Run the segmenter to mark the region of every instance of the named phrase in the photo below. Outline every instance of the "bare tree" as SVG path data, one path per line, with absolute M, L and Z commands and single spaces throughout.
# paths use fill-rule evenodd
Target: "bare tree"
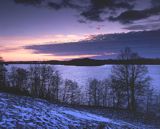
M 151 105 L 152 107 L 153 99 L 153 89 L 148 89 L 146 93 L 146 113 L 148 114 L 150 111 Z
M 126 99 L 126 88 L 123 81 L 116 78 L 117 77 L 112 76 L 111 78 L 112 80 L 111 87 L 113 92 L 112 92 L 114 100 L 113 102 L 113 106 L 116 108 L 123 108 L 124 103 Z
M 54 85 L 52 81 L 52 79 L 54 75 L 54 71 L 52 67 L 45 64 L 44 65 L 40 65 L 39 69 L 41 70 L 39 70 L 40 74 L 40 80 L 39 91 L 39 95 L 41 98 L 45 98 L 49 96 L 50 96 L 48 99 L 53 99 L 52 100 L 54 99 L 55 101 L 54 97 L 54 94 L 53 94 L 51 93 L 55 92 L 53 93 L 57 92 L 52 88 L 50 87 L 54 87 Z M 52 96 L 52 98 L 51 98 L 51 94 L 53 95 Z M 56 81 L 55 79 L 54 81 Z
M 31 94 L 34 96 L 42 98 L 45 98 L 52 101 L 58 101 L 58 92 L 60 91 L 58 91 L 61 79 L 59 73 L 55 68 L 48 65 L 43 65 L 38 64 L 30 66 L 30 71 L 29 69 L 30 75 L 30 80 Z
M 99 81 L 96 79 L 90 79 L 89 82 L 89 88 L 88 86 L 89 90 L 88 88 L 89 101 L 89 105 L 99 106 L 100 100 L 100 96 L 101 92 L 102 92 L 100 88 L 101 84 L 101 81 Z
M 117 83 L 119 83 L 125 88 L 123 88 L 125 92 L 126 92 L 127 101 L 128 109 L 133 110 L 131 111 L 136 111 L 136 96 L 138 92 L 142 92 L 146 85 L 148 85 L 150 80 L 148 76 L 147 77 L 148 70 L 146 66 L 142 65 L 131 65 L 128 64 L 124 65 L 117 65 L 113 66 L 112 72 L 112 76 L 118 81 L 120 81 Z M 131 52 L 133 51 L 129 48 L 125 48 L 120 54 L 118 58 L 122 60 L 128 60 L 135 59 L 139 59 L 140 57 L 137 53 Z
M 11 69 L 8 76 L 9 80 L 9 84 L 10 86 L 15 88 L 20 91 L 24 91 L 22 92 L 26 91 L 27 93 L 27 83 L 28 79 L 27 81 L 28 77 L 27 79 L 28 74 L 27 70 L 26 70 L 22 68 L 14 67 L 15 66 L 11 67 Z
M 71 104 L 79 104 L 80 102 L 80 89 L 77 83 L 77 82 L 70 80 L 66 79 L 64 85 L 64 86 L 63 101 Z
M 39 93 L 40 81 L 41 83 L 40 79 L 41 79 L 40 75 L 40 71 L 41 69 L 39 64 L 34 64 L 36 65 L 30 65 L 29 70 L 29 81 L 30 85 L 29 83 L 30 87 L 29 85 L 30 89 L 31 95 L 35 97 L 39 97 Z
M 108 107 L 112 106 L 112 101 L 111 101 L 113 97 L 113 94 L 111 82 L 111 78 L 110 77 L 101 81 L 100 90 L 101 91 L 100 94 L 101 98 L 100 96 L 101 106 Z
M 50 72 L 49 76 L 50 74 L 49 78 L 48 83 L 49 81 L 48 88 L 48 93 L 50 100 L 58 101 L 59 99 L 59 94 L 60 90 L 59 92 L 60 86 L 60 85 L 62 82 L 62 80 L 60 76 L 59 71 L 57 71 L 54 67 L 50 68 L 52 67 L 48 67 L 49 69 L 49 74 Z
M 7 71 L 4 64 L 3 65 L 3 60 L 1 56 L 0 58 L 0 88 L 3 89 L 6 85 L 6 73 Z

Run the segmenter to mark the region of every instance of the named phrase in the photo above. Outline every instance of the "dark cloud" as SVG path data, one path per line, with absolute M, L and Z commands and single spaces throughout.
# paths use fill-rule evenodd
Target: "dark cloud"
M 79 19 L 78 22 L 81 23 L 87 23 L 87 21 L 83 19 Z
M 14 0 L 15 3 L 20 4 L 31 5 L 36 6 L 41 4 L 42 2 L 42 0 Z
M 83 5 L 82 7 L 81 3 L 84 3 L 84 0 L 83 0 L 80 2 L 79 2 L 75 0 L 62 0 L 61 5 L 65 8 L 69 8 L 76 9 L 77 10 L 82 9 Z
M 47 7 L 53 9 L 57 10 L 65 8 L 69 8 L 74 9 L 77 11 L 78 11 L 80 17 L 78 18 L 81 20 L 77 20 L 81 23 L 89 23 L 86 21 L 93 21 L 102 22 L 106 20 L 112 21 L 116 21 L 120 22 L 124 24 L 129 23 L 133 23 L 134 21 L 146 19 L 152 16 L 159 15 L 160 13 L 160 0 L 150 0 L 151 4 L 151 6 L 141 10 L 140 9 L 136 9 L 137 4 L 136 6 L 138 0 L 83 0 L 79 1 L 75 0 L 50 0 L 13 0 L 16 2 L 15 3 L 28 5 L 39 6 Z M 145 3 L 140 3 L 143 4 L 147 4 Z
M 122 13 L 118 16 L 116 17 L 112 17 L 114 16 L 109 17 L 109 20 L 114 21 L 119 21 L 124 24 L 127 23 L 131 23 L 136 20 L 145 19 L 143 18 L 149 17 L 148 14 L 144 13 L 146 12 L 144 11 L 131 10 L 127 11 L 126 11 Z
M 159 15 L 160 13 L 160 6 L 156 6 L 154 7 L 142 10 L 129 10 L 122 13 L 118 16 L 116 17 L 111 16 L 109 19 L 109 20 L 114 21 L 119 21 L 124 24 L 128 23 L 132 23 L 133 21 L 145 19 L 152 16 Z
M 144 25 L 133 25 L 126 27 L 123 29 L 132 30 L 147 30 L 148 28 L 148 26 Z
M 118 0 L 120 1 L 114 0 L 116 1 L 110 0 L 91 0 L 91 1 L 90 5 L 89 5 L 87 10 L 83 11 L 82 11 L 80 15 L 84 17 L 86 20 L 95 21 L 103 21 L 107 19 L 102 17 L 103 14 L 106 15 L 106 12 L 115 11 L 117 11 L 117 9 L 129 9 L 133 8 L 133 5 L 132 0 Z
M 160 56 L 160 52 L 159 50 L 160 46 L 159 42 L 160 38 L 160 30 L 156 30 L 158 31 L 152 31 L 146 32 L 148 31 L 140 32 L 133 32 L 125 34 L 124 33 L 120 34 L 100 35 L 93 38 L 92 40 L 88 41 L 82 41 L 78 42 L 66 43 L 56 44 L 50 43 L 43 45 L 37 45 L 25 46 L 25 49 L 29 49 L 34 50 L 35 53 L 38 54 L 51 54 L 60 56 L 64 56 L 81 55 L 100 55 L 106 58 L 112 58 L 111 57 L 116 55 L 113 54 L 118 52 L 125 47 L 130 47 L 134 50 L 140 53 L 140 55 L 144 56 L 145 57 L 158 57 Z M 107 54 L 111 54 L 110 57 L 107 56 L 109 55 Z
M 151 4 L 155 7 L 156 6 L 160 6 L 160 0 L 151 0 Z
M 101 12 L 102 11 L 94 10 L 90 10 L 88 11 L 82 12 L 80 15 L 86 18 L 85 19 L 85 20 L 96 21 L 101 22 L 99 21 L 104 21 L 104 19 L 100 16 Z
M 54 8 L 56 10 L 61 9 L 61 5 L 53 2 L 48 2 L 48 7 L 50 8 Z
M 54 0 L 56 1 L 48 0 L 43 0 L 45 1 L 39 0 L 13 0 L 16 2 L 14 3 L 20 4 L 36 6 L 41 6 L 46 7 L 57 10 L 59 9 L 66 8 L 71 8 L 79 11 L 80 15 L 81 16 L 85 19 L 82 20 L 97 21 L 102 21 L 107 20 L 102 18 L 101 14 L 106 13 L 107 8 L 109 10 L 115 11 L 115 10 L 123 8 L 124 9 L 129 9 L 133 8 L 132 0 L 97 0 L 83 0 L 79 1 L 75 0 L 60 0 L 62 1 Z
M 55 1 L 51 0 L 14 0 L 15 3 L 19 4 L 30 5 L 38 7 L 38 6 L 47 7 L 51 8 L 56 10 L 64 8 L 71 8 L 78 9 L 82 7 L 79 5 L 81 2 L 75 2 L 75 0 L 53 0 Z
M 106 53 L 108 52 L 112 52 L 106 49 L 102 49 L 102 45 L 104 47 L 101 43 L 101 45 L 99 45 L 97 43 L 93 43 L 93 44 L 90 42 L 78 42 L 76 43 L 72 43 L 56 44 L 52 44 L 42 45 L 38 45 L 28 46 L 24 48 L 29 49 L 35 50 L 35 53 L 43 53 L 47 54 L 62 55 L 60 56 L 66 55 L 64 56 L 69 55 L 88 55 L 93 54 L 97 55 L 101 54 L 102 56 L 106 51 Z M 97 45 L 100 47 L 98 48 L 97 49 Z
M 131 30 L 155 30 L 160 29 L 160 23 L 154 23 L 152 24 L 145 24 L 131 25 L 124 28 L 124 29 Z

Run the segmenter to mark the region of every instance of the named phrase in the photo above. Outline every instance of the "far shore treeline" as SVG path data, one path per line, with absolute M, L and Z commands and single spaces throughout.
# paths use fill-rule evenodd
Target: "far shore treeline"
M 7 65 L 8 64 L 47 64 L 60 65 L 64 65 L 81 66 L 98 66 L 110 64 L 113 65 L 117 65 L 115 64 L 120 65 L 125 64 L 132 65 L 130 64 L 135 65 L 160 65 L 160 59 L 158 58 L 152 59 L 154 58 L 141 58 L 143 57 L 136 59 L 108 59 L 104 60 L 92 59 L 88 58 L 76 59 L 65 61 L 52 60 L 48 61 L 2 61 L 0 62 Z

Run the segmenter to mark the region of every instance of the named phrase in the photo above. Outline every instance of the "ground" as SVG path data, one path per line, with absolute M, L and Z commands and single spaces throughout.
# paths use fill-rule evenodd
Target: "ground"
M 143 125 L 137 125 L 120 120 L 111 119 L 85 111 L 83 111 L 60 105 L 56 104 L 50 103 L 47 101 L 39 99 L 34 99 L 30 97 L 17 96 L 5 93 L 0 93 L 0 128 L 10 129 L 14 128 L 19 129 L 27 128 L 28 129 L 32 128 L 39 129 L 43 128 L 52 129 L 146 129 L 153 128 Z

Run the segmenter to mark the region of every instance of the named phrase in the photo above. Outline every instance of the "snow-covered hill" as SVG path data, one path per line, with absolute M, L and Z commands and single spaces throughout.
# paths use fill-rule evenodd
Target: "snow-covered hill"
M 73 109 L 57 105 L 58 104 L 52 104 L 44 100 L 39 99 L 35 99 L 28 97 L 24 97 L 16 96 L 4 93 L 0 93 L 0 128 L 6 128 L 10 129 L 14 128 L 21 129 L 25 128 L 29 129 L 32 128 L 41 129 L 41 128 L 50 129 L 93 129 L 142 129 L 142 127 L 138 127 L 132 124 L 122 121 L 113 120 L 111 119 L 100 116 L 86 112 Z M 146 127 L 142 126 L 145 128 L 148 128 Z

